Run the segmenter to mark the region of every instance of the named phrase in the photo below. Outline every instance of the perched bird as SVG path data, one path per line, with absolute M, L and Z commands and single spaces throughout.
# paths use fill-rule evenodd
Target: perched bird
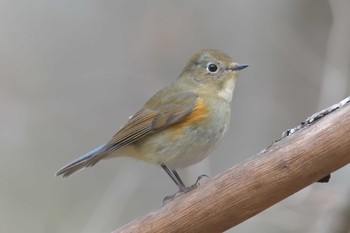
M 202 160 L 216 147 L 228 128 L 230 117 L 230 104 L 238 72 L 249 66 L 245 64 L 239 64 L 226 54 L 214 49 L 205 49 L 192 56 L 175 82 L 156 93 L 137 113 L 130 117 L 128 122 L 115 134 L 111 140 L 73 161 L 58 171 L 56 175 L 62 175 L 66 177 L 86 167 L 91 167 L 101 160 L 121 156 L 127 156 L 159 165 L 165 170 L 178 187 L 181 193 L 191 188 L 185 186 L 175 169 L 189 166 Z

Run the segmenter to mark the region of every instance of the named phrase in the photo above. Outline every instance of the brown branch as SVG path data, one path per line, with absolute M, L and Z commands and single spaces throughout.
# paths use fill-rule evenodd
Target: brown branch
M 283 134 L 282 138 L 257 155 L 214 177 L 190 192 L 183 194 L 159 209 L 118 229 L 113 233 L 125 232 L 222 232 L 244 221 L 314 182 L 344 166 L 350 162 L 350 96 L 340 103 L 313 115 L 296 128 L 287 131 Z

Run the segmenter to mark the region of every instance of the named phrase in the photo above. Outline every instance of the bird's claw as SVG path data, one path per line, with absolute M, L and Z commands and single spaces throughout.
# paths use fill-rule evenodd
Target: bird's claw
M 205 177 L 208 178 L 210 177 L 204 174 L 199 176 L 198 177 L 196 181 L 193 185 L 189 187 L 185 187 L 180 190 L 174 194 L 169 196 L 167 196 L 163 199 L 163 203 L 164 205 L 173 200 L 177 197 L 194 189 L 199 185 L 200 185 L 200 180 Z
M 199 181 L 203 178 L 204 178 L 204 177 L 209 179 L 209 176 L 205 174 L 203 174 L 199 176 L 198 177 L 194 185 L 191 186 L 196 186 L 200 185 Z
M 190 191 L 197 187 L 197 184 L 195 184 L 189 187 L 185 187 L 174 194 L 169 196 L 166 196 L 163 200 L 163 204 L 166 204 L 174 199 L 179 196 L 181 196 L 181 195 Z

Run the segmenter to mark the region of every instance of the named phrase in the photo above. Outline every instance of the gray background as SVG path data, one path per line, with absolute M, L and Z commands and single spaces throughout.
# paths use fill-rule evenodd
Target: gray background
M 88 1 L 23 1 L 0 0 L 0 144 L 1 152 L 0 175 L 0 232 L 108 232 L 161 206 L 163 197 L 176 192 L 176 187 L 160 168 L 128 158 L 105 161 L 68 179 L 54 176 L 55 171 L 71 160 L 108 140 L 131 114 L 135 113 L 156 91 L 175 80 L 190 56 L 202 48 L 217 48 L 234 57 L 238 62 L 251 64 L 249 68 L 242 72 L 237 83 L 232 104 L 233 114 L 230 129 L 218 149 L 207 159 L 197 165 L 180 171 L 187 184 L 193 183 L 199 174 L 215 175 L 260 151 L 280 136 L 285 129 L 293 127 L 313 113 L 348 96 L 350 92 L 349 77 L 350 55 L 350 2 L 346 0 L 240 1 Z M 228 232 L 334 232 L 341 222 L 339 217 L 349 202 L 349 168 L 345 167 L 333 174 L 332 181 L 328 185 L 315 184 L 234 228 Z

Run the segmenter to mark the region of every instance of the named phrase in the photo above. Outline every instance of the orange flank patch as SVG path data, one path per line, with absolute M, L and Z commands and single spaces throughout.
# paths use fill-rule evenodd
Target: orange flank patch
M 206 104 L 204 103 L 203 99 L 199 98 L 192 112 L 183 119 L 174 125 L 181 124 L 179 125 L 183 126 L 191 124 L 195 124 L 200 121 L 205 119 L 208 115 L 208 108 Z
M 176 137 L 181 133 L 182 128 L 191 125 L 195 125 L 200 123 L 208 117 L 209 111 L 207 106 L 203 99 L 199 98 L 192 112 L 188 115 L 178 122 L 169 127 L 167 130 L 169 133 L 171 138 Z

